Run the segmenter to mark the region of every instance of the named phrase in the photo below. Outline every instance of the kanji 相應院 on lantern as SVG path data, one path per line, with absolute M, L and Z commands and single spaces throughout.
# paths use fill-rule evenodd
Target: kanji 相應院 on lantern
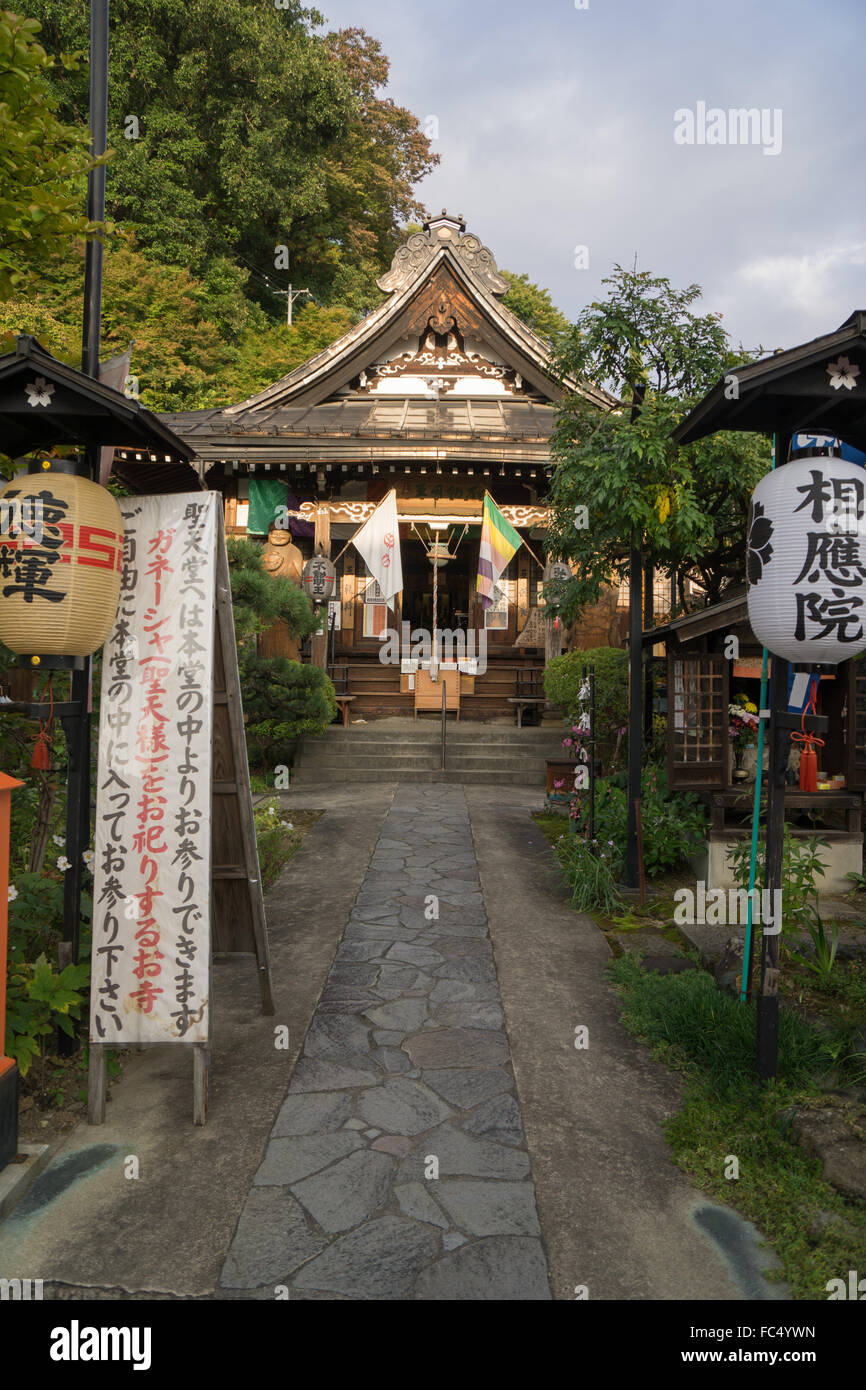
M 89 478 L 85 465 L 67 459 L 42 458 L 31 464 L 28 474 L 13 478 L 0 491 L 0 640 L 21 658 L 21 664 L 32 668 L 53 669 L 76 666 L 102 646 L 114 623 L 118 604 L 123 553 L 123 520 L 114 496 Z
M 836 665 L 866 650 L 866 469 L 841 458 L 814 455 L 782 465 L 764 477 L 753 491 L 749 526 L 747 572 L 749 622 L 758 640 L 772 653 L 794 663 Z

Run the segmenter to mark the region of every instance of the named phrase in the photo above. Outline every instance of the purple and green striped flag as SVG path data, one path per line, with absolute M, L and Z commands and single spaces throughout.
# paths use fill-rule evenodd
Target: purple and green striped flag
M 476 590 L 482 608 L 486 610 L 492 607 L 494 600 L 494 587 L 522 542 L 517 532 L 503 516 L 490 496 L 485 494 Z

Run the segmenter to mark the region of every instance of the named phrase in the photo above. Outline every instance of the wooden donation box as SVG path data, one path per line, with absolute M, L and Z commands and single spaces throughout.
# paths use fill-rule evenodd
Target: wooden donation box
M 442 711 L 442 691 L 444 686 L 446 703 L 446 710 L 455 712 L 459 722 L 460 694 L 460 673 L 456 666 L 452 669 L 446 669 L 440 665 L 437 681 L 433 681 L 428 670 L 420 669 L 414 675 L 414 712 L 416 720 L 419 710 Z

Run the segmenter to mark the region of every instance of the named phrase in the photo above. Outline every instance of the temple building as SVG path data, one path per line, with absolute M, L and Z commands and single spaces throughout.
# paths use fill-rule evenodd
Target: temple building
M 551 436 L 557 404 L 564 392 L 553 371 L 550 346 L 502 304 L 509 283 L 499 274 L 493 254 L 459 219 L 444 212 L 408 238 L 379 282 L 383 303 L 330 346 L 271 386 L 237 405 L 164 416 L 166 422 L 193 448 L 202 467 L 205 485 L 223 492 L 227 533 L 266 538 L 281 507 L 288 516 L 293 540 L 305 559 L 320 549 L 337 563 L 336 588 L 330 605 L 327 660 L 354 698 L 353 715 L 366 718 L 412 711 L 414 682 L 398 664 L 378 660 L 387 630 L 430 629 L 433 621 L 433 547 L 438 547 L 437 626 L 466 634 L 466 652 L 486 649 L 486 670 L 460 666 L 461 712 L 468 718 L 498 717 L 513 711 L 508 701 L 564 642 L 564 633 L 541 620 Z M 350 538 L 392 488 L 396 490 L 404 585 L 394 610 L 389 610 Z M 521 545 L 497 586 L 494 605 L 484 612 L 475 595 L 483 501 L 486 491 L 525 544 Z M 604 645 L 620 639 L 622 610 L 615 593 L 606 611 L 594 620 Z M 612 402 L 605 392 L 585 383 L 565 382 L 605 409 Z

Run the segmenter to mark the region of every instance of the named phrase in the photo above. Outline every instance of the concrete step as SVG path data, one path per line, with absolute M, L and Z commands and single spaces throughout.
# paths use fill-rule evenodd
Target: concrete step
M 407 772 L 399 772 L 377 768 L 368 769 L 300 767 L 293 771 L 292 786 L 380 783 L 390 782 L 435 783 L 440 782 L 470 785 L 484 785 L 525 786 L 537 788 L 541 794 L 544 788 L 544 776 L 532 777 L 526 771 L 514 772 L 483 770 L 472 771 L 462 770 L 415 770 Z
M 302 750 L 294 766 L 315 767 L 342 767 L 365 768 L 378 766 L 389 767 L 439 766 L 442 751 L 437 747 L 426 750 L 394 749 L 379 752 L 353 751 L 347 755 L 338 750 Z M 493 769 L 544 769 L 545 759 L 537 753 L 498 748 L 494 745 L 486 748 L 481 746 L 456 752 L 453 748 L 446 750 L 446 763 L 455 767 L 476 768 L 484 766 Z

